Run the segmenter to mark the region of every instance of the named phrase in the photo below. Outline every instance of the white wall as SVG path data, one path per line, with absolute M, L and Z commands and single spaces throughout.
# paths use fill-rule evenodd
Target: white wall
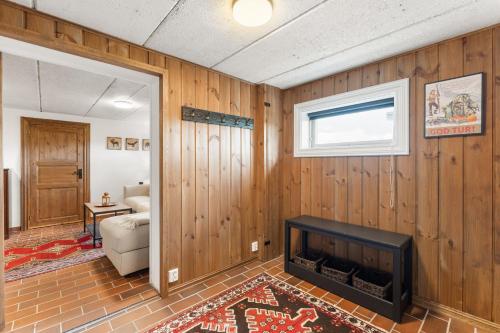
M 28 117 L 90 123 L 90 189 L 92 201 L 100 201 L 103 192 L 109 192 L 113 201 L 123 201 L 123 186 L 129 184 L 136 184 L 141 181 L 149 183 L 150 175 L 150 152 L 142 152 L 142 141 L 140 151 L 130 151 L 124 150 L 124 143 L 121 151 L 106 150 L 106 137 L 113 136 L 125 138 L 129 137 L 142 139 L 150 137 L 150 130 L 149 121 L 123 121 L 94 118 L 87 118 L 62 114 L 23 110 L 4 107 L 3 112 L 3 142 L 4 168 L 10 168 L 10 223 L 11 227 L 20 226 L 20 177 L 21 171 L 20 167 L 21 155 L 20 140 L 21 136 L 20 129 L 20 117 Z

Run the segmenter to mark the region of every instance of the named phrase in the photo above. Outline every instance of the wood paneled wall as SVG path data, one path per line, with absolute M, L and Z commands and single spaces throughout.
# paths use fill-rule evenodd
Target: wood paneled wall
M 251 242 L 257 240 L 257 227 L 253 212 L 254 181 L 253 170 L 255 131 L 251 130 L 181 121 L 180 106 L 190 106 L 219 112 L 255 118 L 258 87 L 191 64 L 169 59 L 167 63 L 170 79 L 168 132 L 170 136 L 167 140 L 171 150 L 167 179 L 167 184 L 169 193 L 168 206 L 169 217 L 167 223 L 169 248 L 168 263 L 169 269 L 178 267 L 180 274 L 180 284 L 238 264 L 255 256 L 251 251 Z
M 306 214 L 413 235 L 416 247 L 414 271 L 415 293 L 423 298 L 496 322 L 500 322 L 500 112 L 500 27 L 497 26 L 444 42 L 286 90 L 283 94 L 283 106 L 282 217 Z M 410 78 L 410 155 L 393 157 L 293 158 L 293 104 L 300 102 L 349 91 L 401 78 Z M 484 71 L 486 79 L 486 134 L 481 136 L 427 139 L 423 138 L 424 96 L 424 83 L 429 82 Z M 342 243 L 315 239 L 316 246 L 359 261 L 367 265 L 388 269 L 392 264 L 383 253 Z
M 250 249 L 251 242 L 258 239 L 266 239 L 266 219 L 257 220 L 255 212 L 255 205 L 257 181 L 256 174 L 257 166 L 265 160 L 256 149 L 257 132 L 262 143 L 266 140 L 258 124 L 254 131 L 181 121 L 181 106 L 185 105 L 250 117 L 256 117 L 258 87 L 245 82 L 193 64 L 33 10 L 4 0 L 0 0 L 0 35 L 17 39 L 62 51 L 157 75 L 161 78 L 161 128 L 162 134 L 161 151 L 163 168 L 161 192 L 162 198 L 162 265 L 161 270 L 162 296 L 167 294 L 167 270 L 178 266 L 180 281 L 169 286 L 175 287 L 237 264 L 256 256 Z M 257 222 L 263 234 L 257 236 Z M 265 176 L 266 169 L 260 168 Z

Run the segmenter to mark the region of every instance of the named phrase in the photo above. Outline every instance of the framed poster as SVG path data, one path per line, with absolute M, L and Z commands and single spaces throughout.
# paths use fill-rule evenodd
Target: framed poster
M 139 149 L 139 139 L 135 138 L 126 138 L 126 145 L 125 149 L 128 150 L 138 151 Z
M 484 82 L 484 73 L 477 73 L 469 75 L 445 80 L 426 84 L 425 87 L 425 113 L 424 136 L 427 138 L 449 136 L 479 135 L 484 133 L 484 90 L 483 86 Z
M 150 139 L 142 139 L 142 150 L 145 151 L 150 151 L 151 146 L 150 143 Z
M 107 143 L 106 141 L 107 149 L 110 150 L 121 150 L 122 148 L 122 138 L 120 137 L 107 137 Z

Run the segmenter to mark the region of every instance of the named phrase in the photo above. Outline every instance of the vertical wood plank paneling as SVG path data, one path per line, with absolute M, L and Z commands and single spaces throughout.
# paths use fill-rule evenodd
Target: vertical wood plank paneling
M 251 167 L 252 163 L 251 158 L 251 130 L 247 129 L 242 129 L 241 132 L 241 228 L 242 232 L 241 237 L 241 247 L 242 259 L 247 259 L 252 256 L 251 247 L 251 243 L 253 240 L 251 233 L 248 232 L 250 227 L 253 213 L 252 206 L 252 188 Z M 250 85 L 246 83 L 241 83 L 240 88 L 240 106 L 241 116 L 246 117 L 251 117 L 251 105 L 250 100 L 251 96 L 250 89 Z
M 274 87 L 266 86 L 266 100 L 270 103 L 270 107 L 266 107 L 266 154 L 267 192 L 267 216 L 268 220 L 267 237 L 271 242 L 267 247 L 269 247 L 268 252 L 271 257 L 277 256 L 281 251 L 282 236 L 283 232 L 280 210 L 281 193 L 280 195 L 281 173 L 280 167 L 281 143 L 281 120 L 282 118 L 281 111 L 280 90 Z
M 209 170 L 208 131 L 208 125 L 203 123 L 195 123 L 196 149 L 196 158 L 195 162 L 196 170 L 195 186 L 196 190 L 195 201 L 196 208 L 195 225 L 195 276 L 201 276 L 209 272 L 209 245 Z M 196 66 L 195 75 L 195 107 L 202 109 L 208 109 L 208 71 Z
M 75 25 L 63 22 L 56 22 L 56 37 L 65 41 L 69 43 L 73 43 L 79 45 L 83 45 L 83 30 L 79 27 Z
M 221 199 L 224 195 L 224 199 L 220 201 L 221 213 L 221 218 L 219 228 L 219 235 L 221 244 L 221 266 L 225 267 L 231 264 L 230 249 L 231 242 L 230 237 L 232 218 L 231 213 L 231 202 L 230 198 L 231 188 L 231 132 L 229 127 L 225 126 L 220 126 L 220 169 L 221 181 L 220 185 Z M 231 87 L 231 81 L 227 76 L 220 75 L 219 79 L 220 99 L 220 112 L 230 113 Z
M 182 180 L 181 164 L 182 162 L 181 147 L 181 116 L 179 110 L 182 104 L 182 72 L 181 63 L 176 60 L 169 60 L 169 106 L 167 112 L 166 122 L 167 132 L 165 145 L 167 146 L 167 151 L 165 163 L 168 171 L 166 175 L 167 193 L 166 199 L 168 202 L 166 215 L 168 220 L 164 222 L 167 224 L 169 248 L 168 255 L 168 269 L 178 268 L 180 273 L 180 279 L 183 279 L 182 250 Z M 173 282 L 172 286 L 176 285 Z
M 148 61 L 151 65 L 159 67 L 165 67 L 166 61 L 166 57 L 160 53 L 148 51 Z
M 107 53 L 108 49 L 108 42 L 107 38 L 101 35 L 88 31 L 84 31 L 83 37 L 84 45 L 92 49 L 100 52 Z
M 493 200 L 494 208 L 494 233 L 494 253 L 493 262 L 494 266 L 493 287 L 493 303 L 492 318 L 494 322 L 500 322 L 500 302 L 498 301 L 500 298 L 500 26 L 494 29 L 493 41 L 494 69 L 495 86 L 494 84 L 494 99 L 495 103 L 494 108 L 494 139 L 493 143 L 494 147 L 494 162 L 493 166 L 494 170 L 494 196 Z
M 378 215 L 379 213 L 378 224 L 380 229 L 388 231 L 396 231 L 396 215 L 395 202 L 397 194 L 396 191 L 397 185 L 396 187 L 395 164 L 395 157 L 387 156 L 383 156 L 379 158 L 379 200 Z M 397 76 L 397 63 L 395 57 L 379 63 L 379 82 L 382 83 L 390 82 L 396 80 Z M 392 255 L 386 252 L 382 251 L 379 254 L 379 268 L 385 271 L 392 272 Z
M 221 193 L 220 189 L 221 183 L 220 152 L 220 126 L 216 125 L 208 125 L 209 137 L 208 149 L 209 163 L 209 194 L 208 198 L 209 216 L 209 267 L 211 271 L 216 271 L 222 269 L 224 265 L 221 260 L 224 254 L 224 245 L 221 241 L 220 227 L 224 224 L 224 220 L 221 214 Z M 209 72 L 208 85 L 208 110 L 216 112 L 220 111 L 219 105 L 220 101 L 219 78 L 219 74 L 211 72 Z
M 378 228 L 379 185 L 379 157 L 363 157 L 362 184 L 362 224 L 367 227 Z M 379 66 L 377 63 L 362 67 L 362 87 L 367 87 L 378 84 L 379 80 Z M 363 251 L 363 263 L 369 267 L 378 267 L 378 251 L 364 246 Z
M 348 157 L 348 195 L 347 199 L 348 213 L 348 223 L 351 224 L 362 225 L 363 221 L 362 214 L 363 205 L 362 196 L 363 180 L 362 176 L 363 166 L 363 158 L 359 157 Z M 348 92 L 362 88 L 362 69 L 356 69 L 348 73 L 347 82 L 347 86 Z M 350 243 L 348 245 L 348 254 L 350 259 L 361 264 L 362 260 L 362 248 L 358 245 Z
M 257 163 L 257 147 L 258 143 L 257 132 L 254 126 L 254 130 L 250 131 L 250 140 L 251 150 L 250 154 L 251 164 L 251 175 L 252 187 L 251 191 L 252 195 L 251 199 L 252 201 L 252 212 L 247 232 L 249 234 L 249 238 L 251 242 L 258 241 L 257 230 L 258 207 L 256 198 L 257 192 L 257 172 L 256 170 L 258 166 Z M 250 116 L 254 121 L 254 125 L 256 118 L 257 110 L 258 90 L 257 85 L 250 85 Z
M 409 129 L 410 149 L 410 155 L 406 156 L 398 156 L 396 161 L 397 165 L 397 178 L 396 182 L 397 186 L 397 218 L 396 231 L 402 233 L 415 236 L 415 222 L 416 206 L 415 197 L 416 193 L 415 182 L 415 165 L 416 137 L 415 124 Z M 415 54 L 411 53 L 397 58 L 398 78 L 410 78 L 410 113 L 409 118 L 410 124 L 414 124 L 416 119 L 415 98 Z M 416 281 L 418 267 L 417 263 L 418 261 L 417 252 L 415 246 L 413 261 L 413 279 Z M 413 284 L 414 291 L 417 291 L 418 283 Z
M 230 249 L 231 263 L 233 264 L 241 261 L 242 256 L 241 251 L 242 228 L 241 227 L 241 132 L 242 130 L 238 128 L 231 128 L 231 189 L 230 193 L 231 209 L 231 220 L 230 229 L 231 245 Z M 231 114 L 236 115 L 240 115 L 240 84 L 239 80 L 231 79 L 231 91 L 230 96 L 231 100 Z
M 195 258 L 196 240 L 196 228 L 195 224 L 196 212 L 196 202 L 192 199 L 196 197 L 196 156 L 195 125 L 193 122 L 183 122 L 182 125 L 182 224 L 182 262 L 183 266 L 182 277 L 182 281 L 188 281 L 192 279 L 196 276 Z M 188 64 L 182 64 L 182 105 L 194 107 L 196 98 L 195 85 L 195 66 Z
M 463 219 L 463 167 L 464 163 L 463 146 L 464 141 L 463 137 L 455 137 L 451 138 L 441 137 L 439 141 L 439 230 L 440 237 L 439 246 L 439 302 L 458 309 L 462 309 L 463 303 Z M 456 55 L 463 55 L 463 39 L 458 39 L 439 44 L 439 80 L 461 76 L 463 72 L 463 56 Z
M 282 169 L 283 173 L 282 184 L 282 214 L 283 218 L 293 217 L 291 204 L 292 188 L 292 176 L 293 154 L 293 111 L 294 97 L 293 90 L 289 89 L 284 91 L 282 96 L 283 114 L 283 158 Z
M 348 219 L 348 158 L 344 157 L 335 158 L 335 187 L 334 192 L 335 203 L 334 220 L 346 223 Z M 348 77 L 347 73 L 341 73 L 334 76 L 334 93 L 339 94 L 347 91 L 348 87 Z M 348 247 L 346 242 L 334 240 L 334 253 L 343 258 L 347 258 L 348 254 L 347 252 Z
M 486 98 L 484 102 L 486 123 L 485 130 L 485 135 L 464 137 L 464 242 L 465 246 L 464 267 L 464 311 L 486 319 L 491 318 L 492 310 L 492 216 L 492 140 L 493 136 L 492 129 L 492 43 L 492 30 L 487 30 L 465 38 L 464 55 L 464 74 L 470 74 L 478 72 L 484 72 L 486 81 L 484 88 Z
M 310 162 L 311 192 L 311 204 L 310 213 L 314 216 L 321 217 L 321 213 L 322 193 L 321 189 L 322 187 L 322 158 L 312 158 Z M 311 84 L 311 99 L 317 99 L 322 97 L 322 80 L 317 80 Z
M 32 13 L 26 13 L 26 26 L 27 30 L 38 33 L 45 38 L 54 39 L 56 34 L 56 25 L 54 21 L 46 17 Z
M 417 52 L 416 57 L 416 125 L 417 140 L 416 163 L 417 200 L 416 225 L 417 231 L 415 240 L 417 244 L 419 261 L 418 276 L 418 289 L 421 296 L 431 299 L 437 299 L 438 293 L 439 278 L 438 259 L 439 247 L 438 234 L 439 230 L 438 215 L 439 189 L 438 177 L 439 173 L 438 154 L 438 139 L 425 139 L 423 135 L 425 117 L 424 113 L 425 107 L 424 83 L 436 81 L 438 77 L 438 47 L 435 45 Z
M 141 62 L 146 64 L 149 63 L 148 55 L 148 51 L 147 50 L 140 47 L 132 46 L 130 46 L 130 59 Z M 165 67 L 165 62 L 164 65 L 163 67 Z
M 311 213 L 311 158 L 300 158 L 300 171 L 301 169 L 300 178 L 300 187 L 301 185 L 300 194 L 301 198 L 300 200 L 301 214 L 305 214 L 310 215 Z M 312 99 L 312 84 L 306 84 L 300 88 L 297 102 L 303 102 L 308 101 Z
M 321 191 L 321 217 L 330 219 L 334 219 L 335 203 L 335 158 L 322 158 L 321 161 L 322 165 L 321 184 L 320 183 Z M 335 81 L 333 76 L 322 79 L 322 93 L 321 97 L 326 97 L 334 94 L 334 87 Z M 327 237 L 323 237 L 322 242 L 322 249 L 333 256 L 334 253 L 335 242 Z
M 130 45 L 128 43 L 113 39 L 109 39 L 108 42 L 108 52 L 111 54 L 119 56 L 126 58 L 129 58 L 130 51 L 129 49 Z
M 17 28 L 25 28 L 25 13 L 19 8 L 14 7 L 6 3 L 2 3 L 0 6 L 0 22 L 5 25 Z
M 321 217 L 322 213 L 321 205 L 322 203 L 322 175 L 323 177 L 322 164 L 323 158 L 316 157 L 310 159 L 310 170 L 309 168 L 311 192 L 310 197 L 310 215 L 314 216 Z M 322 80 L 316 80 L 311 85 L 311 92 L 310 99 L 312 100 L 317 99 L 322 97 Z M 310 245 L 323 250 L 324 237 L 319 236 L 321 235 L 310 234 L 309 239 Z

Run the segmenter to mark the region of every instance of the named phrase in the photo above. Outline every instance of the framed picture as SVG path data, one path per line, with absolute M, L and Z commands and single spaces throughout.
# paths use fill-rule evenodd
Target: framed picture
M 121 150 L 122 148 L 122 138 L 120 137 L 107 137 L 107 149 L 110 150 Z
M 150 143 L 150 139 L 142 139 L 142 150 L 145 151 L 150 151 L 151 148 Z
M 483 134 L 485 117 L 484 116 L 484 73 L 477 73 L 469 75 L 431 83 L 425 84 L 425 117 L 424 136 L 427 138 L 447 136 L 455 136 L 478 135 Z
M 139 150 L 139 139 L 133 138 L 126 138 L 126 150 L 130 150 L 137 151 Z

